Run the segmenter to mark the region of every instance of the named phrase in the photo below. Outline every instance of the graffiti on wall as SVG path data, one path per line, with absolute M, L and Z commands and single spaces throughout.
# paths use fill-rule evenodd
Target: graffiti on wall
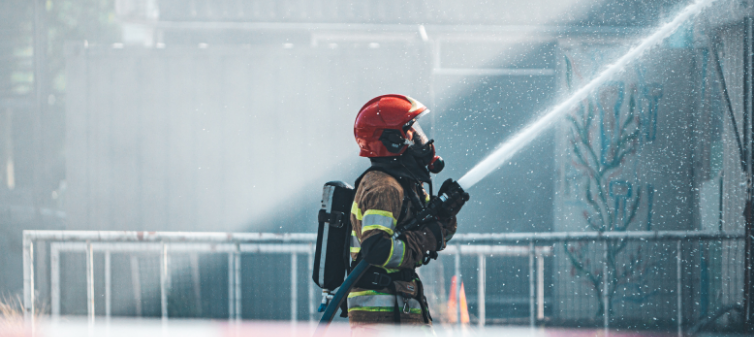
M 645 145 L 653 142 L 658 136 L 658 108 L 663 96 L 662 84 L 645 82 L 646 69 L 642 64 L 634 65 L 634 74 L 621 81 L 608 82 L 579 104 L 568 117 L 567 140 L 569 156 L 565 163 L 564 196 L 579 209 L 580 218 L 576 219 L 584 230 L 603 232 L 637 230 L 651 230 L 652 223 L 651 217 L 654 189 L 652 185 L 641 180 L 641 168 L 637 159 Z M 612 310 L 614 301 L 642 302 L 655 295 L 658 289 L 646 286 L 646 282 L 656 269 L 652 261 L 646 259 L 640 247 L 629 247 L 626 241 L 607 242 L 607 270 L 603 269 L 601 263 L 594 263 L 593 252 L 605 250 L 590 243 L 565 243 L 563 247 L 570 263 L 572 275 L 579 275 L 598 300 L 597 318 Z M 574 64 L 572 57 L 566 56 L 566 89 L 573 90 L 584 80 L 592 77 L 598 69 L 587 69 L 600 62 L 593 62 L 598 56 L 587 57 L 584 68 Z M 608 298 L 608 307 L 600 300 L 604 295 Z M 609 285 L 606 295 L 604 283 Z

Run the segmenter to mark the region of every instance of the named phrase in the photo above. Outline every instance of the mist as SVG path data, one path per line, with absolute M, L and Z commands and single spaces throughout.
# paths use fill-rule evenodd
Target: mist
M 350 184 L 370 165 L 354 140 L 353 124 L 360 107 L 376 96 L 393 93 L 411 96 L 432 110 L 420 123 L 447 164 L 445 170 L 433 178 L 435 191 L 446 178 L 458 179 L 558 104 L 575 96 L 542 128 L 465 186 L 472 197 L 458 217 L 460 235 L 566 232 L 697 231 L 742 234 L 749 226 L 744 214 L 749 178 L 752 131 L 750 33 L 751 7 L 735 1 L 719 0 L 680 23 L 640 55 L 624 63 L 621 58 L 693 2 L 676 0 L 633 2 L 597 0 L 358 2 L 341 1 L 5 0 L 0 7 L 0 294 L 12 297 L 23 292 L 22 230 L 271 233 L 316 233 L 324 182 L 341 180 Z M 206 300 L 230 301 L 224 272 L 234 261 L 209 254 L 175 257 L 175 288 L 191 292 L 198 310 L 172 311 L 181 317 L 225 318 L 235 309 Z M 561 258 L 567 251 L 565 243 L 552 249 L 544 275 L 542 322 L 565 322 L 561 326 L 594 325 L 602 309 L 564 310 L 553 303 L 572 295 L 582 299 L 596 299 L 582 270 Z M 258 285 L 243 292 L 243 319 L 288 320 L 288 302 L 265 311 L 250 308 L 261 299 L 273 301 L 280 282 L 274 277 L 278 265 L 296 263 L 289 273 L 307 276 L 309 260 L 275 256 L 240 262 L 238 278 Z M 488 322 L 505 324 L 529 317 L 528 297 L 514 297 L 529 285 L 510 270 L 528 269 L 524 256 L 508 261 L 489 259 L 490 273 L 485 287 L 499 290 L 486 301 Z M 744 277 L 738 265 L 690 274 L 716 279 L 731 277 L 734 290 L 723 291 L 723 286 L 697 284 L 683 299 L 698 303 L 686 316 L 701 317 L 743 298 Z M 63 314 L 86 314 L 83 254 L 62 252 L 62 283 L 77 285 L 63 292 Z M 478 265 L 466 256 L 458 268 L 449 254 L 427 269 L 430 302 L 446 303 L 453 274 L 477 275 Z M 143 277 L 144 300 L 114 306 L 115 315 L 158 317 L 158 278 Z M 112 257 L 116 277 L 131 298 L 134 271 L 159 275 L 159 260 L 143 255 L 137 264 L 125 256 Z M 39 297 L 50 302 L 50 243 L 38 249 Z M 596 85 L 588 84 L 617 61 L 621 67 Z M 315 313 L 302 302 L 294 316 L 312 320 Z M 471 312 L 486 304 L 478 295 L 469 298 Z M 650 258 L 664 266 L 663 251 L 655 246 Z M 732 255 L 714 253 L 715 258 L 743 255 L 743 240 Z M 698 250 L 688 247 L 688 262 L 700 257 Z M 104 268 L 105 255 L 94 255 L 93 263 Z M 313 286 L 298 280 L 301 294 Z M 213 272 L 193 276 L 195 269 Z M 471 318 L 485 323 L 483 313 Z M 656 305 L 657 316 L 668 310 Z M 469 294 L 481 286 L 469 284 Z

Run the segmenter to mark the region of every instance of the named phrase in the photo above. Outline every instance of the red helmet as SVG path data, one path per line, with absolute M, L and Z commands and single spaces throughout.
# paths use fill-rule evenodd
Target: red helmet
M 404 153 L 410 144 L 412 133 L 407 133 L 412 127 L 418 117 L 429 112 L 423 104 L 407 96 L 394 94 L 377 96 L 364 105 L 357 115 L 354 126 L 354 135 L 361 150 L 359 156 L 368 157 L 383 157 L 398 156 Z

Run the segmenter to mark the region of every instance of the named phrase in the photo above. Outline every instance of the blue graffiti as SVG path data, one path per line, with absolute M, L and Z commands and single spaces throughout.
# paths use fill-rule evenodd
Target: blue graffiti
M 651 142 L 655 140 L 657 135 L 657 125 L 659 102 L 663 95 L 663 85 L 656 83 L 652 83 L 642 88 L 642 97 L 647 101 L 647 105 L 646 109 L 642 108 L 640 118 L 642 129 L 643 140 L 647 142 Z
M 609 82 L 602 87 L 606 88 L 598 92 L 603 92 L 608 91 L 605 89 L 614 88 L 617 90 L 614 104 L 612 108 L 612 116 L 613 125 L 612 130 L 607 130 L 606 131 L 605 125 L 607 124 L 605 107 L 603 104 L 602 100 L 597 97 L 596 102 L 599 110 L 600 122 L 600 142 L 601 140 L 600 159 L 602 164 L 606 165 L 609 159 L 607 158 L 610 148 L 611 142 L 616 144 L 620 135 L 620 117 L 621 107 L 623 103 L 625 94 L 625 83 L 621 81 L 622 82 Z M 612 131 L 612 134 L 607 134 Z
M 623 180 L 614 180 L 609 183 L 609 188 L 608 188 L 610 197 L 613 198 L 614 204 L 614 223 L 618 223 L 619 214 L 625 216 L 627 213 L 627 205 L 632 196 L 632 185 L 630 182 Z
M 642 144 L 651 142 L 655 140 L 657 135 L 657 125 L 659 102 L 663 95 L 663 86 L 658 83 L 647 83 L 645 77 L 648 68 L 642 64 L 636 65 L 637 85 L 640 89 L 642 102 L 638 102 L 640 122 L 640 131 L 641 135 L 640 140 Z

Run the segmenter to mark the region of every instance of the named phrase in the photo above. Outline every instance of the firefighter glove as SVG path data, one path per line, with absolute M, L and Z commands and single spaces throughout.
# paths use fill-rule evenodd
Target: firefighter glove
M 441 185 L 438 195 L 446 194 L 448 198 L 442 205 L 439 216 L 442 218 L 449 218 L 456 215 L 470 197 L 468 193 L 464 191 L 458 184 L 458 183 L 449 178 Z

